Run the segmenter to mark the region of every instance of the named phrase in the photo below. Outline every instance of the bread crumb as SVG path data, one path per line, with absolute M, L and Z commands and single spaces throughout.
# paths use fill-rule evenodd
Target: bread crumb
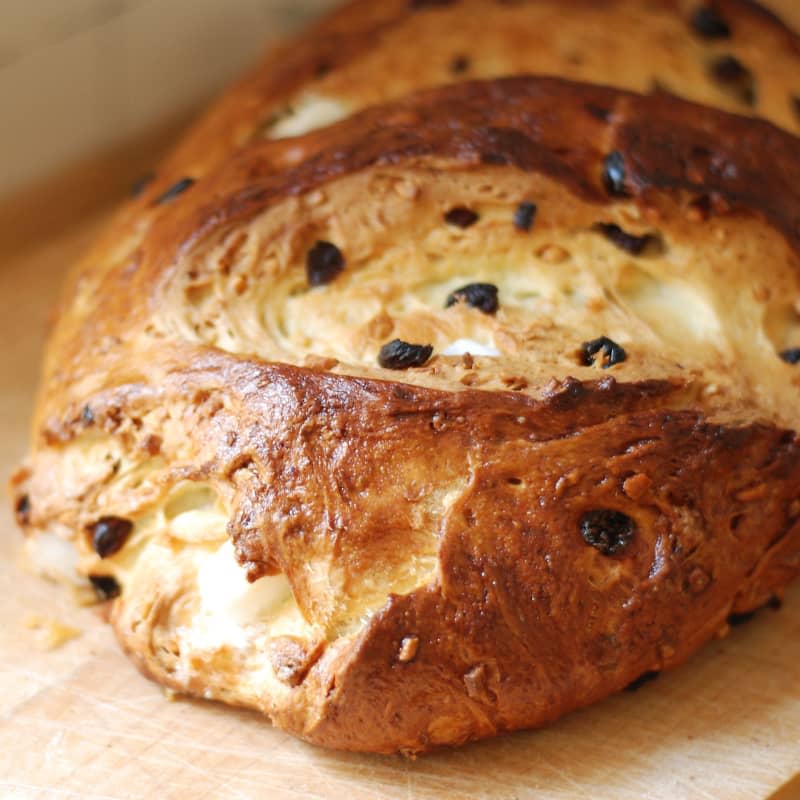
M 23 619 L 23 624 L 26 628 L 31 629 L 36 629 L 41 627 L 43 623 L 43 618 L 38 614 L 34 612 L 28 612 Z
M 304 360 L 304 366 L 311 369 L 327 371 L 336 367 L 339 363 L 338 359 L 314 354 L 308 354 Z
M 503 385 L 513 391 L 521 391 L 528 388 L 529 385 L 527 379 L 521 376 L 513 375 L 506 375 L 501 378 Z
M 305 199 L 308 206 L 313 208 L 320 206 L 326 203 L 328 198 L 325 192 L 321 190 L 315 190 L 308 194 Z
M 82 631 L 72 626 L 66 625 L 54 618 L 44 617 L 34 612 L 29 612 L 23 619 L 23 623 L 26 628 L 36 631 L 35 637 L 38 644 L 48 651 L 54 650 L 62 646 L 69 641 L 81 635 Z
M 559 264 L 564 262 L 570 257 L 570 253 L 565 249 L 558 245 L 546 245 L 538 250 L 536 253 L 537 256 L 547 263 L 552 264 Z
M 407 663 L 413 660 L 417 654 L 419 647 L 419 638 L 416 636 L 407 636 L 403 638 L 398 655 L 398 660 L 403 663 Z
M 765 303 L 771 299 L 772 293 L 769 287 L 762 285 L 755 285 L 752 290 L 752 294 L 756 302 Z
M 395 183 L 394 188 L 395 192 L 401 197 L 408 200 L 414 200 L 420 195 L 421 191 L 420 187 L 417 184 L 410 180 L 400 180 Z
M 638 473 L 626 479 L 623 484 L 623 490 L 627 496 L 634 500 L 639 500 L 649 489 L 652 485 L 652 480 L 646 475 L 642 473 Z

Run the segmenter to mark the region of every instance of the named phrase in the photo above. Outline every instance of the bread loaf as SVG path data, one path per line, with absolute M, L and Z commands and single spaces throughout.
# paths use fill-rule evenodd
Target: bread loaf
M 355 2 L 273 57 L 218 104 L 71 274 L 48 349 L 30 459 L 13 480 L 19 519 L 40 569 L 86 580 L 113 602 L 111 620 L 122 645 L 145 673 L 177 691 L 259 709 L 280 726 L 312 742 L 343 749 L 412 754 L 550 721 L 684 660 L 737 615 L 769 602 L 800 572 L 800 446 L 796 438 L 800 358 L 800 148 L 788 81 L 799 74 L 797 37 L 751 2 L 719 2 L 705 10 L 675 2 Z M 752 66 L 753 97 L 718 88 L 703 70 L 724 50 Z M 508 72 L 561 75 L 503 77 Z

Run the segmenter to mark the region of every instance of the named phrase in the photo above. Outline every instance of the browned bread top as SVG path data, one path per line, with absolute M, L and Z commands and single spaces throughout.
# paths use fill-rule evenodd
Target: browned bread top
M 790 131 L 800 132 L 800 36 L 753 0 L 604 0 L 460 0 L 421 4 L 406 0 L 355 0 L 317 25 L 307 35 L 274 52 L 214 107 L 166 165 L 169 180 L 199 170 L 202 174 L 234 150 L 261 136 L 275 138 L 297 135 L 416 90 L 468 80 L 538 73 L 643 92 L 671 93 L 706 105 L 741 114 L 757 114 Z

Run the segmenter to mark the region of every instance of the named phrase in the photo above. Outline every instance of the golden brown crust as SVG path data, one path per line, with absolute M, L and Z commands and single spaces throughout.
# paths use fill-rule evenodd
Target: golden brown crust
M 667 386 L 619 386 L 611 378 L 592 386 L 572 382 L 555 388 L 543 403 L 470 391 L 456 395 L 275 367 L 258 379 L 271 396 L 257 416 L 281 420 L 281 426 L 259 427 L 258 448 L 248 452 L 259 474 L 270 474 L 280 492 L 261 484 L 241 504 L 234 530 L 245 553 L 261 561 L 267 550 L 283 571 L 299 571 L 332 543 L 351 554 L 381 555 L 373 537 L 389 523 L 407 536 L 409 524 L 396 513 L 382 518 L 382 507 L 404 508 L 402 494 L 414 485 L 423 494 L 469 464 L 469 484 L 438 523 L 440 576 L 434 583 L 405 596 L 394 595 L 334 660 L 310 667 L 302 701 L 280 709 L 265 707 L 273 719 L 317 743 L 345 749 L 415 752 L 543 723 L 628 685 L 642 673 L 676 666 L 724 626 L 728 614 L 764 605 L 800 566 L 800 527 L 795 499 L 800 481 L 800 449 L 793 434 L 758 425 L 735 429 L 707 423 L 698 411 L 655 411 L 656 399 L 675 390 Z M 587 546 L 579 534 L 582 514 L 597 508 L 618 510 L 635 520 L 636 538 L 624 554 L 608 557 Z M 306 446 L 292 435 L 300 421 L 321 431 L 315 469 L 296 485 L 291 478 Z M 208 687 L 176 682 L 155 654 L 139 663 L 159 680 L 202 694 Z M 365 502 L 343 490 L 357 481 L 370 489 Z M 418 640 L 413 658 L 401 657 L 407 637 Z M 119 624 L 121 638 L 140 660 L 143 654 Z M 248 518 L 261 535 L 256 545 L 241 522 Z M 336 456 L 343 444 L 357 448 L 343 464 Z M 341 494 L 340 505 L 320 505 L 317 498 Z M 393 548 L 413 549 L 413 543 L 397 541 Z M 332 531 L 327 520 L 334 517 L 342 527 Z M 298 600 L 311 596 L 300 584 Z
M 643 673 L 676 665 L 724 627 L 727 615 L 762 605 L 800 572 L 800 449 L 796 440 L 798 372 L 779 353 L 800 345 L 800 141 L 771 123 L 725 113 L 664 94 L 643 95 L 555 78 L 516 77 L 430 88 L 295 138 L 252 138 L 256 118 L 298 91 L 328 58 L 344 59 L 318 79 L 355 107 L 372 104 L 371 86 L 384 85 L 382 99 L 443 82 L 425 66 L 392 82 L 386 68 L 358 95 L 355 82 L 401 38 L 452 34 L 448 47 L 465 41 L 475 10 L 492 6 L 498 42 L 523 15 L 619 15 L 620 26 L 685 36 L 688 4 L 578 3 L 500 4 L 463 0 L 451 3 L 352 3 L 234 89 L 163 168 L 160 179 L 126 211 L 71 278 L 48 352 L 30 463 L 15 479 L 19 518 L 34 543 L 53 535 L 74 542 L 79 572 L 120 581 L 112 619 L 120 641 L 145 673 L 177 690 L 263 710 L 280 726 L 331 748 L 413 753 L 545 722 L 624 687 Z M 797 57 L 796 37 L 744 0 L 719 3 L 739 48 L 744 25 L 762 45 L 751 50 L 760 65 L 767 40 L 787 64 Z M 433 347 L 433 356 L 401 374 L 379 363 L 380 347 L 394 338 Z M 499 308 L 481 311 L 453 298 L 462 284 L 485 280 L 498 287 Z M 334 270 L 315 286 L 306 260 L 320 241 L 333 258 Z M 100 558 L 97 522 L 112 518 L 121 540 Z M 521 203 L 528 203 L 526 225 L 515 222 Z M 706 96 L 688 79 L 682 94 Z

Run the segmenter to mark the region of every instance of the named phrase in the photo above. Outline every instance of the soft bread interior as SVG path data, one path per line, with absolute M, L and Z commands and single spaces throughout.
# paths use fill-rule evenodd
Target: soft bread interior
M 626 348 L 627 360 L 614 374 L 626 379 L 679 377 L 717 387 L 721 414 L 725 397 L 750 395 L 766 419 L 791 427 L 797 375 L 778 353 L 800 342 L 797 306 L 800 298 L 795 255 L 785 240 L 760 236 L 761 221 L 736 215 L 699 221 L 689 197 L 651 209 L 648 217 L 632 202 L 599 208 L 550 179 L 502 170 L 448 174 L 421 169 L 414 171 L 373 170 L 343 180 L 262 214 L 248 225 L 227 232 L 191 257 L 189 266 L 165 290 L 168 298 L 155 335 L 213 346 L 232 353 L 297 364 L 321 363 L 337 373 L 395 377 L 376 363 L 380 348 L 392 339 L 433 346 L 434 357 L 426 366 L 401 374 L 404 381 L 443 388 L 465 386 L 535 393 L 553 377 L 597 378 L 599 365 L 584 366 L 579 352 L 582 344 L 605 335 Z M 326 286 L 308 287 L 305 263 L 308 252 L 319 239 L 338 245 L 346 262 L 343 271 Z M 462 302 L 445 308 L 448 298 L 461 287 L 481 281 L 498 288 L 499 310 L 486 315 Z M 518 203 L 534 200 L 539 209 L 531 232 L 516 231 L 511 221 Z M 632 237 L 652 237 L 641 253 L 629 252 L 600 228 L 611 224 Z M 477 215 L 474 223 L 464 229 L 446 222 L 454 200 Z M 748 265 L 767 258 L 777 266 L 768 280 Z M 477 357 L 477 368 L 464 366 L 463 352 Z

